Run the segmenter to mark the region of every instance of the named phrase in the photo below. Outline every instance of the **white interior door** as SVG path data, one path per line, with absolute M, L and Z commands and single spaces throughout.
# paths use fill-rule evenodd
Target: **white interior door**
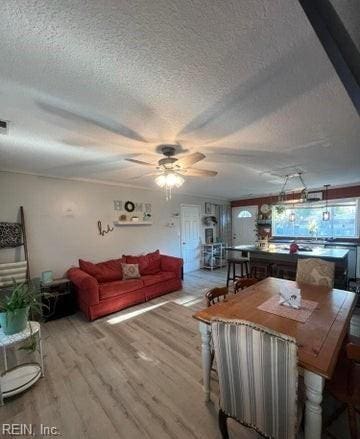
M 245 206 L 243 207 L 236 207 L 232 208 L 232 239 L 233 245 L 250 245 L 254 244 L 257 240 L 256 231 L 256 223 L 258 211 L 258 206 Z
M 181 243 L 182 255 L 184 262 L 184 272 L 188 272 L 196 270 L 200 268 L 201 243 L 200 236 L 200 206 L 194 205 L 183 205 L 181 208 Z

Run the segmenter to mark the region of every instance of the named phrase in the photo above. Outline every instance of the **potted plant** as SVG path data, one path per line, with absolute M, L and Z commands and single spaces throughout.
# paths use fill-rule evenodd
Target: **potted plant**
M 0 298 L 0 325 L 5 335 L 11 335 L 20 332 L 26 328 L 29 316 L 29 312 L 34 313 L 40 313 L 43 306 L 42 299 L 42 294 L 34 286 L 31 282 L 27 282 L 17 283 L 14 279 L 12 288 L 8 289 Z

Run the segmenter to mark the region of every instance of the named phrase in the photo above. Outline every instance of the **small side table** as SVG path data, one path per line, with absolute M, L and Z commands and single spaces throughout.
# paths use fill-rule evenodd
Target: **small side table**
M 0 328 L 0 346 L 2 350 L 4 363 L 4 371 L 0 376 L 0 405 L 3 405 L 4 398 L 15 395 L 24 391 L 36 383 L 38 379 L 44 375 L 44 368 L 43 351 L 40 326 L 39 322 L 29 321 L 26 329 L 18 333 L 11 335 L 5 335 Z M 37 349 L 40 355 L 40 362 L 23 363 L 8 370 L 7 355 L 7 348 L 16 344 L 23 342 L 32 336 L 36 336 L 38 339 L 38 347 Z
M 75 313 L 77 310 L 75 292 L 72 284 L 69 279 L 65 278 L 56 279 L 49 283 L 40 283 L 41 293 L 50 293 L 52 297 L 43 297 L 43 304 L 45 305 L 43 308 L 43 319 L 46 321 L 58 319 Z

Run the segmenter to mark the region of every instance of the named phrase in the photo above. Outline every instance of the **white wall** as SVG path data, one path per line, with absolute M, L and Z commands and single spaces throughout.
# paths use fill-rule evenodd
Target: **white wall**
M 125 252 L 135 254 L 159 249 L 163 253 L 177 256 L 181 255 L 179 234 L 180 230 L 179 219 L 172 218 L 172 214 L 180 212 L 180 204 L 200 204 L 203 213 L 205 201 L 221 204 L 226 202 L 191 196 L 173 194 L 172 200 L 166 202 L 162 190 L 154 191 L 65 180 L 53 179 L 27 175 L 0 172 L 0 221 L 18 221 L 19 206 L 24 206 L 29 248 L 31 277 L 38 276 L 45 270 L 52 270 L 57 277 L 62 276 L 71 265 L 76 265 L 79 258 L 95 261 L 100 261 L 121 256 Z M 152 203 L 153 225 L 142 226 L 116 227 L 114 231 L 102 237 L 98 234 L 97 221 L 101 220 L 104 226 L 113 222 L 120 214 L 114 210 L 113 200 L 117 200 Z M 0 249 L 0 262 L 9 262 L 20 256 L 12 250 Z M 166 225 L 174 219 L 175 226 L 171 228 Z M 74 212 L 69 216 L 66 211 L 69 207 Z

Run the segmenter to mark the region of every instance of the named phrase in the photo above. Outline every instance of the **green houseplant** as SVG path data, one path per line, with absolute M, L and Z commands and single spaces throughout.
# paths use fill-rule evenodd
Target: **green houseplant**
M 36 287 L 30 282 L 17 283 L 13 279 L 13 286 L 4 292 L 2 296 L 0 296 L 0 325 L 5 335 L 12 335 L 25 329 L 28 321 L 29 313 L 40 313 L 43 306 L 42 299 L 42 295 Z

